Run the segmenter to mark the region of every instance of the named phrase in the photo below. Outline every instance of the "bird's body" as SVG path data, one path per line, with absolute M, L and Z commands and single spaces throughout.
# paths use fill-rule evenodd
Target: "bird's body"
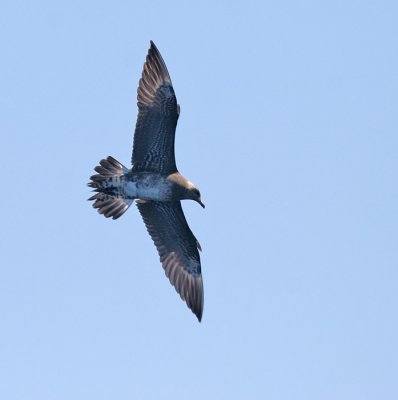
M 139 110 L 134 137 L 134 142 L 131 169 L 127 168 L 112 157 L 101 160 L 95 170 L 98 174 L 91 176 L 89 185 L 97 192 L 89 200 L 94 200 L 93 207 L 106 217 L 118 218 L 125 213 L 131 204 L 135 201 L 149 233 L 157 248 L 165 273 L 180 295 L 200 321 L 203 309 L 203 287 L 199 254 L 200 246 L 185 220 L 180 201 L 187 199 L 192 199 L 204 207 L 197 187 L 181 175 L 177 170 L 174 153 L 174 144 L 175 132 L 180 110 L 166 66 L 156 46 L 152 42 L 149 50 L 138 89 L 138 106 Z
M 99 185 L 104 191 L 115 196 L 121 196 L 126 200 L 133 200 L 138 199 L 143 200 L 172 201 L 190 199 L 190 193 L 188 189 L 194 185 L 177 172 L 169 175 L 168 176 L 151 172 L 135 172 L 131 171 L 121 176 L 113 176 L 103 181 Z

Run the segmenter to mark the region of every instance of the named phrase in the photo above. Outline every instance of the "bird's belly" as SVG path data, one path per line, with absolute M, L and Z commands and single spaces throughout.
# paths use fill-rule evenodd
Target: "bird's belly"
M 154 174 L 145 174 L 125 183 L 125 187 L 124 190 L 125 196 L 146 200 L 165 201 L 170 200 L 171 193 L 171 189 L 170 184 L 165 178 Z

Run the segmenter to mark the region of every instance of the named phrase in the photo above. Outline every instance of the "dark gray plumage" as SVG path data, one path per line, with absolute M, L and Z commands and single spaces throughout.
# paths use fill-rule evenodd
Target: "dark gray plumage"
M 179 114 L 177 102 L 171 80 L 165 64 L 159 52 L 152 41 L 144 66 L 138 89 L 137 102 L 139 110 L 134 137 L 134 142 L 132 159 L 133 171 L 147 171 L 158 172 L 164 174 L 169 174 L 177 171 L 174 150 L 175 131 Z
M 95 168 L 97 174 L 92 176 L 89 185 L 97 192 L 89 200 L 94 201 L 93 207 L 106 217 L 119 218 L 135 200 L 148 231 L 158 251 L 163 268 L 173 286 L 201 322 L 203 310 L 203 285 L 199 252 L 200 246 L 187 223 L 179 200 L 191 199 L 203 206 L 198 188 L 179 173 L 176 166 L 174 148 L 175 132 L 179 114 L 179 108 L 170 77 L 165 64 L 157 48 L 151 40 L 150 46 L 137 92 L 138 115 L 135 130 L 131 170 L 125 167 L 112 157 L 101 160 L 99 165 Z
M 159 202 L 151 201 L 149 202 L 137 202 L 137 206 L 142 216 L 148 231 L 156 246 L 165 272 L 171 283 L 182 298 L 201 321 L 203 306 L 203 286 L 199 251 L 200 247 L 199 243 L 191 231 L 186 221 L 180 202 Z

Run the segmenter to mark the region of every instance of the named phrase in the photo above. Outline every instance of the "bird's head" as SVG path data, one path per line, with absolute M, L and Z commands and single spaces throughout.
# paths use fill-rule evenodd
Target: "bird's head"
M 201 195 L 199 190 L 194 184 L 190 184 L 190 186 L 188 190 L 189 195 L 189 199 L 191 199 L 197 202 L 204 208 L 205 208 L 205 206 L 201 199 Z

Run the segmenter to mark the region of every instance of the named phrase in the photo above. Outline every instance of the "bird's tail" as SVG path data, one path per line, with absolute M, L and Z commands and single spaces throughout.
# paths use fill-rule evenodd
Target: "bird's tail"
M 130 171 L 119 162 L 110 156 L 101 160 L 98 166 L 94 167 L 97 174 L 90 177 L 91 182 L 88 183 L 88 186 L 92 187 L 96 193 L 87 200 L 94 201 L 93 207 L 97 209 L 99 213 L 104 215 L 107 218 L 111 217 L 115 220 L 125 213 L 133 201 L 133 199 L 123 197 L 123 189 L 124 175 Z

